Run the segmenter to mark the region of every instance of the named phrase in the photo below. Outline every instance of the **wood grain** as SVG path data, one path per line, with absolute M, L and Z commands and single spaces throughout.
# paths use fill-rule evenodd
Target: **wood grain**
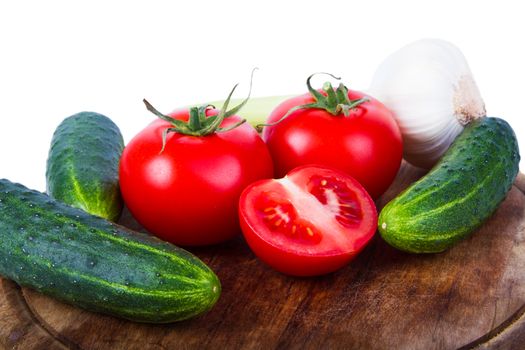
M 378 236 L 352 264 L 331 275 L 315 278 L 291 278 L 273 271 L 253 256 L 241 237 L 220 246 L 191 250 L 212 267 L 222 281 L 223 293 L 217 305 L 207 314 L 191 321 L 166 325 L 139 324 L 89 312 L 61 303 L 28 289 L 21 289 L 10 281 L 2 280 L 0 284 L 0 342 L 5 348 L 34 349 L 78 348 L 83 349 L 206 349 L 210 348 L 245 349 L 289 348 L 294 349 L 342 348 L 349 349 L 448 349 L 477 347 L 483 349 L 520 349 L 525 342 L 525 177 L 520 174 L 514 186 L 496 213 L 473 235 L 445 253 L 421 256 L 399 252 L 385 244 Z M 405 164 L 392 187 L 377 203 L 381 207 L 408 184 L 424 173 Z M 128 226 L 138 227 L 127 214 L 123 219 Z

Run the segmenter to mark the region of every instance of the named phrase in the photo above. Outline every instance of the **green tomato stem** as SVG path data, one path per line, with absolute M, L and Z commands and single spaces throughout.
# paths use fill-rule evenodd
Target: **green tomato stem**
M 166 145 L 168 133 L 172 132 L 192 136 L 201 137 L 212 134 L 216 132 L 225 132 L 233 129 L 243 124 L 246 120 L 242 120 L 228 127 L 222 128 L 220 126 L 224 120 L 236 114 L 248 101 L 251 95 L 253 81 L 254 69 L 251 74 L 249 91 L 248 96 L 240 101 L 238 105 L 230 109 L 228 107 L 232 101 L 231 98 L 238 84 L 234 86 L 227 97 L 223 102 L 218 114 L 214 116 L 206 117 L 207 109 L 215 107 L 209 104 L 205 104 L 198 106 L 189 107 L 189 120 L 186 122 L 171 117 L 160 112 L 155 108 L 144 98 L 143 101 L 148 111 L 149 111 L 161 119 L 173 125 L 165 129 L 162 134 L 162 145 L 160 153 L 164 151 Z

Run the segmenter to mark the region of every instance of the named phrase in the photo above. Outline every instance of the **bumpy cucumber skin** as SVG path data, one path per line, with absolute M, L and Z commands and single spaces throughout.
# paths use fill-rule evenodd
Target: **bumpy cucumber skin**
M 119 162 L 124 146 L 123 138 L 118 127 L 106 116 L 92 112 L 82 112 L 64 119 L 56 129 L 52 139 L 47 164 L 46 176 L 47 184 L 47 193 L 51 196 L 68 204 L 115 222 L 120 216 L 123 206 L 123 201 L 120 193 L 118 175 Z
M 518 173 L 520 156 L 516 137 L 510 125 L 500 118 L 485 117 L 469 123 L 437 165 L 426 175 L 408 188 L 384 207 L 379 216 L 378 227 L 380 234 L 387 243 L 401 250 L 414 253 L 432 253 L 444 251 L 469 234 L 491 216 L 510 189 Z
M 133 231 L 65 204 L 39 192 L 31 190 L 7 180 L 0 180 L 0 274 L 18 283 L 71 304 L 93 311 L 104 313 L 139 322 L 164 323 L 182 320 L 204 313 L 214 305 L 220 294 L 220 283 L 215 274 L 199 259 L 182 249 L 151 236 Z

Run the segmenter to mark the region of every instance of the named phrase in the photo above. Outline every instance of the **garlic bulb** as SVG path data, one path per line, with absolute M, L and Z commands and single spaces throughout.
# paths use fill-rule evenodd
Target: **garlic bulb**
M 423 39 L 408 45 L 395 52 L 380 65 L 374 77 L 368 93 L 382 102 L 393 112 L 403 136 L 404 158 L 413 165 L 429 168 L 436 163 L 468 122 L 486 115 L 485 106 L 471 72 L 463 55 L 459 49 L 446 41 L 434 39 Z

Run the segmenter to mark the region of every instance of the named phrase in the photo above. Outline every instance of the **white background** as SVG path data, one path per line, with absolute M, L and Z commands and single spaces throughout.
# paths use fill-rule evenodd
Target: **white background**
M 350 88 L 366 91 L 376 67 L 387 55 L 409 42 L 425 37 L 441 38 L 455 43 L 466 56 L 486 103 L 488 114 L 505 118 L 515 128 L 521 149 L 525 151 L 524 90 L 522 83 L 525 77 L 524 20 L 519 1 L 333 1 L 156 1 L 0 1 L 0 178 L 8 178 L 39 190 L 45 190 L 45 162 L 53 131 L 65 117 L 84 110 L 95 111 L 107 115 L 119 125 L 126 141 L 153 119 L 141 102 L 146 97 L 160 110 L 168 112 L 177 107 L 199 102 L 224 98 L 234 83 L 241 82 L 237 97 L 246 95 L 251 68 L 257 67 L 253 94 L 257 96 L 302 93 L 306 76 L 317 71 L 328 71 L 341 76 Z

